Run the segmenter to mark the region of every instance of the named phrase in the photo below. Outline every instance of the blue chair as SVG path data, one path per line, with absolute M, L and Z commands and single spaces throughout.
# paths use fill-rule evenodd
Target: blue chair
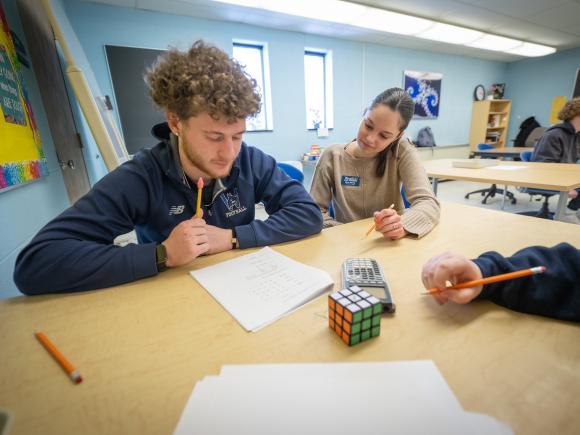
M 482 204 L 486 204 L 488 197 L 495 197 L 496 194 L 503 195 L 504 193 L 504 189 L 497 188 L 497 184 L 492 184 L 489 188 L 476 190 L 468 193 L 465 195 L 465 199 L 468 199 L 470 195 L 480 193 L 485 198 L 482 200 Z M 480 151 L 494 149 L 495 147 L 491 145 L 487 144 L 478 144 L 476 148 Z M 512 204 L 515 204 L 517 201 L 514 195 L 506 189 L 505 192 L 506 197 L 510 200 Z
M 300 169 L 293 165 L 289 163 L 280 162 L 276 165 L 285 172 L 290 178 L 298 181 L 303 184 L 304 178 L 304 173 Z
M 401 195 L 404 205 L 405 209 L 408 209 L 410 206 L 410 204 L 407 199 L 405 194 L 404 187 L 405 186 L 401 186 Z
M 519 188 L 518 190 L 523 193 L 528 193 L 531 197 L 534 195 L 539 195 L 545 198 L 540 211 L 522 212 L 518 213 L 518 214 L 537 217 L 545 219 L 553 219 L 554 213 L 549 210 L 549 205 L 548 201 L 550 197 L 559 193 L 558 191 L 548 190 L 544 189 L 530 188 L 523 187 L 525 188 Z M 525 151 L 520 153 L 520 157 L 522 161 L 526 162 L 530 162 L 533 153 L 530 151 Z

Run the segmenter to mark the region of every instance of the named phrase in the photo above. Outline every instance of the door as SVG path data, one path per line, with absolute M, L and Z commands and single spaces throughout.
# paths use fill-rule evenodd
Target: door
M 64 76 L 59 59 L 52 29 L 43 9 L 37 0 L 18 0 L 17 4 L 19 13 L 23 26 L 30 55 L 41 94 L 52 137 L 69 199 L 72 204 L 90 190 L 90 184 L 82 150 L 82 144 L 74 123 L 73 115 L 65 85 Z

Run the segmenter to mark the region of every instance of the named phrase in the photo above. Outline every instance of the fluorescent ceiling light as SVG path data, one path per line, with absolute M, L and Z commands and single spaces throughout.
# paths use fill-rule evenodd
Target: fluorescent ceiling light
M 372 30 L 405 35 L 449 43 L 531 57 L 542 56 L 553 53 L 557 50 L 551 47 L 485 33 L 470 29 L 436 22 L 421 18 L 340 0 L 212 0 L 217 2 L 259 9 L 296 16 L 341 24 L 345 24 Z
M 222 3 L 226 3 L 240 6 L 258 8 L 266 8 L 266 7 L 268 3 L 266 0 L 213 0 L 213 1 Z
M 464 44 L 471 47 L 486 49 L 496 51 L 506 51 L 517 47 L 518 46 L 522 45 L 523 42 L 518 40 L 498 36 L 489 34 L 485 34 L 483 37 L 477 40 L 470 43 Z
M 367 12 L 369 8 L 365 6 L 344 1 L 334 0 L 294 0 L 290 1 L 284 0 L 270 0 L 264 6 L 265 9 L 276 12 L 319 20 L 343 24 L 348 24 L 354 19 L 361 16 Z
M 257 8 L 279 13 L 342 24 L 347 24 L 355 18 L 364 14 L 369 8 L 365 6 L 340 0 L 240 0 L 213 0 L 218 2 L 247 7 Z
M 435 23 L 435 25 L 413 36 L 427 39 L 449 43 L 458 44 L 465 44 L 479 39 L 484 35 L 482 32 L 456 26 L 440 23 Z
M 544 56 L 556 52 L 556 49 L 548 46 L 541 45 L 524 42 L 523 44 L 512 49 L 505 51 L 512 54 L 530 57 L 535 57 Z
M 432 21 L 407 15 L 397 13 L 375 8 L 369 7 L 367 12 L 362 17 L 357 17 L 350 21 L 350 24 L 359 27 L 375 30 L 405 35 L 412 35 L 420 32 L 432 26 L 435 23 Z

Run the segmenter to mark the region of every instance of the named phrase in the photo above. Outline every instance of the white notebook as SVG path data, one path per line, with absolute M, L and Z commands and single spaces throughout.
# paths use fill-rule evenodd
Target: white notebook
M 465 159 L 461 160 L 455 160 L 451 163 L 453 167 L 464 168 L 483 168 L 493 166 L 497 166 L 498 162 L 493 159 Z
M 266 246 L 259 251 L 201 269 L 189 272 L 247 331 L 256 331 L 298 308 L 321 294 L 334 283 L 327 272 L 303 264 L 281 254 Z

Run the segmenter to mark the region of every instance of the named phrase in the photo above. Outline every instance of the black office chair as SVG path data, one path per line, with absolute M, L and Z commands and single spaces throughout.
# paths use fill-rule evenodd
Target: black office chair
M 549 210 L 549 198 L 560 192 L 556 191 L 543 189 L 531 188 L 522 187 L 524 188 L 518 188 L 519 192 L 530 194 L 530 201 L 534 195 L 538 195 L 544 198 L 544 201 L 539 211 L 520 212 L 516 214 L 537 217 L 545 219 L 553 219 L 554 213 Z M 533 153 L 528 151 L 520 152 L 520 157 L 522 161 L 526 162 L 530 161 Z
M 470 194 L 471 195 L 480 193 L 484 197 L 481 204 L 486 204 L 488 198 L 493 197 L 497 194 L 502 195 L 504 194 L 504 189 L 498 188 L 496 184 L 492 184 L 489 188 L 481 189 L 474 191 L 470 192 L 465 195 L 465 199 L 469 199 Z M 487 144 L 478 144 L 477 147 L 479 151 L 494 149 L 495 147 L 491 145 Z M 517 201 L 513 193 L 506 190 L 505 192 L 506 196 L 511 202 L 514 205 Z

